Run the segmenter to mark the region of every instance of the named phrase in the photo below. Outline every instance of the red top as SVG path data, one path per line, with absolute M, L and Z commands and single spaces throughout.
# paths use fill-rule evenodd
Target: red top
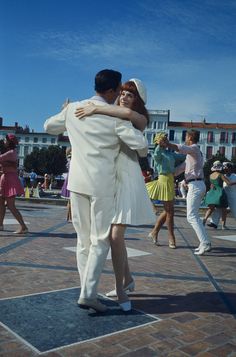
M 5 153 L 0 155 L 0 163 L 2 167 L 2 172 L 5 173 L 12 172 L 16 172 L 17 174 L 17 153 L 15 148 L 14 150 L 10 150 Z

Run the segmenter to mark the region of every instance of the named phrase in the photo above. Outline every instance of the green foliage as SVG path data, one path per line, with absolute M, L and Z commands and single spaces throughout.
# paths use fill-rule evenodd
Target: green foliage
M 25 170 L 29 172 L 33 169 L 37 174 L 42 175 L 46 173 L 54 176 L 61 175 L 62 173 L 67 171 L 66 164 L 67 160 L 66 159 L 65 151 L 61 148 L 57 146 L 49 146 L 47 149 L 43 147 L 40 151 L 37 147 L 33 151 L 33 152 L 26 156 L 24 160 L 24 164 Z

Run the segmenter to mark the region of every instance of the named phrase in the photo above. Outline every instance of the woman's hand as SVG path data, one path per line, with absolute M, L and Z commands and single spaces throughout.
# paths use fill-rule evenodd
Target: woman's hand
M 88 104 L 82 107 L 77 108 L 75 112 L 75 116 L 80 119 L 86 116 L 90 116 L 94 114 L 96 111 L 96 105 L 91 102 L 88 102 Z

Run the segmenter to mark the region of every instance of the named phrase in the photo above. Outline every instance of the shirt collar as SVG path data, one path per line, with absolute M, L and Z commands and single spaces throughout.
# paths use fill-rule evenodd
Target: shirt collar
M 96 95 L 94 95 L 91 99 L 91 100 L 95 100 L 100 101 L 106 103 L 107 103 L 105 99 L 103 97 Z

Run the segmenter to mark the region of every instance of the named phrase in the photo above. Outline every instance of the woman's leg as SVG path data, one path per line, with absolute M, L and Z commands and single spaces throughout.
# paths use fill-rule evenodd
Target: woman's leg
M 226 224 L 227 212 L 227 208 L 222 208 L 222 228 L 225 228 Z
M 128 261 L 127 250 L 125 246 L 125 264 L 124 275 L 123 286 L 124 288 L 128 286 L 133 280 L 133 278 L 130 271 Z
M 1 229 L 3 227 L 3 223 L 6 211 L 5 200 L 5 198 L 1 197 L 0 198 L 0 225 Z
M 17 208 L 16 209 L 15 202 L 15 196 L 11 197 L 6 198 L 8 208 L 19 223 L 21 225 L 21 229 L 18 231 L 16 232 L 21 233 L 26 230 L 27 230 L 27 226 L 25 224 L 21 214 Z
M 203 224 L 205 225 L 207 221 L 207 220 L 211 215 L 213 212 L 215 208 L 215 206 L 209 205 L 209 207 L 206 212 L 205 215 L 204 219 L 203 220 Z
M 165 222 L 167 217 L 167 214 L 165 210 L 165 206 L 164 208 L 164 211 L 161 213 L 157 219 L 157 220 L 154 227 L 151 232 L 151 235 L 155 243 L 159 242 L 158 241 L 158 235 L 161 228 Z
M 168 235 L 169 245 L 173 248 L 174 248 L 176 243 L 175 239 L 174 230 L 174 201 L 167 201 L 162 204 L 164 204 L 164 208 L 166 212 L 166 222 L 168 231 Z
M 110 237 L 111 249 L 113 267 L 115 275 L 116 283 L 116 291 L 118 299 L 120 303 L 124 302 L 128 300 L 128 298 L 126 294 L 123 289 L 123 283 L 125 272 L 125 262 L 127 259 L 127 255 L 124 238 L 126 227 L 125 225 L 112 225 L 111 238 Z
M 67 205 L 67 221 L 71 221 L 72 220 L 71 207 L 71 203 L 69 198 Z

